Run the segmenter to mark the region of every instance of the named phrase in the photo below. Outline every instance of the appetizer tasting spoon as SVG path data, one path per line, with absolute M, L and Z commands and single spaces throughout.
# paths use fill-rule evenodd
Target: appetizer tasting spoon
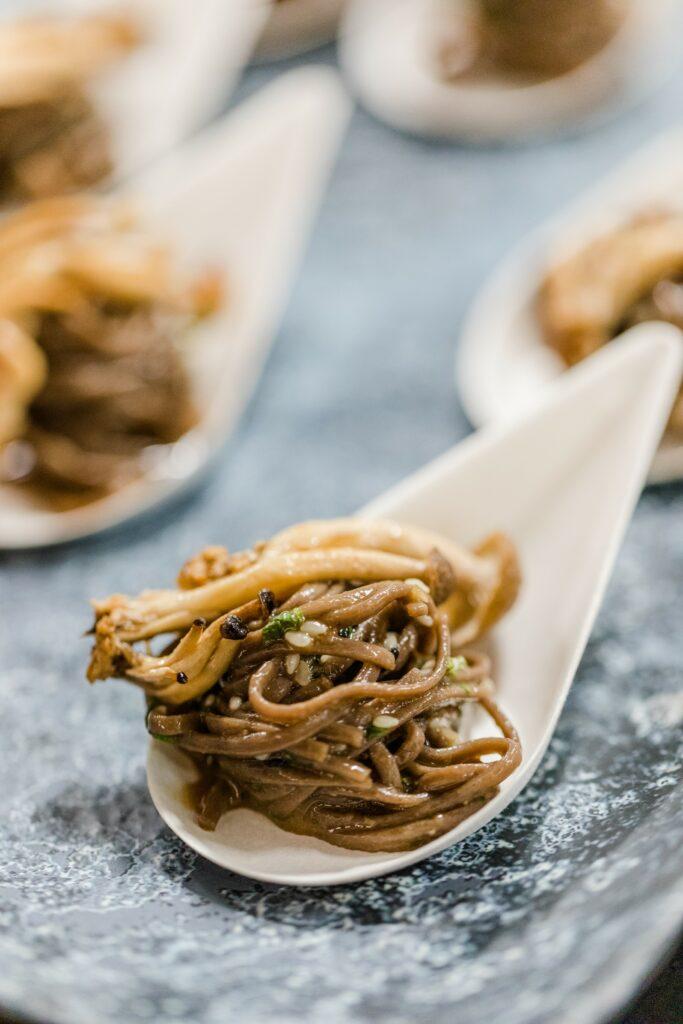
M 340 52 L 342 66 L 358 97 L 376 116 L 402 131 L 448 139 L 467 139 L 475 141 L 512 140 L 614 114 L 655 88 L 676 64 L 675 30 L 680 14 L 679 0 L 633 0 L 622 28 L 602 50 L 571 71 L 544 80 L 519 83 L 493 71 L 474 71 L 450 82 L 441 79 L 437 65 L 439 41 L 437 26 L 443 21 L 446 31 L 461 32 L 465 60 L 474 47 L 469 6 L 442 0 L 351 0 L 341 27 Z
M 337 848 L 320 840 L 289 834 L 261 815 L 244 808 L 224 815 L 214 833 L 201 830 L 182 798 L 184 783 L 194 778 L 194 767 L 181 753 L 168 744 L 151 741 L 148 758 L 148 785 L 161 817 L 182 840 L 207 859 L 246 876 L 269 882 L 302 886 L 346 883 L 378 876 L 413 864 L 458 842 L 501 812 L 530 780 L 550 740 L 598 610 L 617 553 L 677 389 L 683 353 L 678 330 L 663 324 L 647 324 L 634 329 L 622 343 L 599 353 L 552 385 L 536 407 L 514 423 L 490 428 L 470 438 L 363 509 L 362 515 L 387 517 L 433 530 L 467 545 L 500 528 L 510 535 L 518 547 L 524 579 L 521 595 L 512 610 L 494 630 L 496 673 L 501 705 L 519 728 L 523 749 L 523 763 L 487 805 L 450 832 L 417 849 L 401 853 L 364 853 Z
M 457 385 L 465 411 L 476 426 L 517 413 L 531 404 L 548 382 L 564 372 L 565 366 L 559 356 L 543 341 L 537 313 L 537 293 L 542 280 L 550 265 L 598 236 L 632 220 L 637 214 L 653 210 L 680 210 L 683 185 L 683 130 L 671 129 L 638 151 L 555 217 L 533 232 L 502 261 L 479 291 L 464 322 L 456 356 Z M 650 483 L 683 478 L 683 441 L 664 435 L 649 473 Z
M 170 241 L 174 254 L 194 267 L 216 269 L 224 274 L 226 299 L 221 309 L 193 330 L 184 347 L 200 422 L 174 444 L 163 448 L 141 478 L 102 499 L 62 512 L 43 507 L 18 487 L 0 484 L 0 549 L 27 548 L 59 543 L 94 534 L 152 508 L 189 485 L 209 466 L 228 438 L 255 385 L 273 339 L 301 253 L 348 120 L 350 105 L 337 74 L 325 68 L 310 66 L 284 74 L 224 119 L 126 185 L 122 192 L 151 223 L 153 234 Z

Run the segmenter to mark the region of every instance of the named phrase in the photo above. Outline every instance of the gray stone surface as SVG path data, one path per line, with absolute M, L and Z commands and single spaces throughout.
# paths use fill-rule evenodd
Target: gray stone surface
M 297 891 L 259 885 L 203 863 L 161 824 L 147 796 L 144 777 L 145 738 L 139 694 L 120 684 L 84 685 L 89 596 L 171 582 L 180 561 L 207 541 L 239 546 L 300 518 L 349 512 L 462 437 L 469 429 L 452 390 L 452 361 L 459 320 L 474 289 L 508 246 L 631 149 L 679 117 L 683 71 L 656 99 L 592 134 L 514 149 L 442 147 L 397 135 L 357 113 L 286 318 L 257 394 L 212 479 L 195 496 L 98 540 L 58 550 L 0 557 L 0 650 L 3 735 L 0 782 L 0 1006 L 61 1024 L 270 1022 L 361 1021 L 539 1024 L 592 1024 L 610 1015 L 629 998 L 673 937 L 683 912 L 682 690 L 683 486 L 648 491 L 641 501 L 599 620 L 550 750 L 532 784 L 502 816 L 461 845 L 399 875 L 336 890 Z M 248 75 L 243 94 L 273 73 L 264 69 Z

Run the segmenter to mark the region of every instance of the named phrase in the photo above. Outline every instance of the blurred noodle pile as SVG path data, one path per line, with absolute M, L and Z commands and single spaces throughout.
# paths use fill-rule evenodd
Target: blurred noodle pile
M 538 314 L 546 343 L 555 349 L 568 366 L 572 366 L 630 327 L 646 321 L 665 321 L 683 329 L 683 214 L 675 211 L 654 211 L 645 213 L 584 244 L 549 270 L 541 286 L 538 299 Z M 668 430 L 683 434 L 683 388 L 671 413 Z
M 444 78 L 454 78 L 482 67 L 497 70 L 514 77 L 537 79 L 548 78 L 571 71 L 595 55 L 611 40 L 622 24 L 628 12 L 630 0 L 474 0 L 469 6 L 467 38 L 463 36 L 461 19 L 455 24 L 451 34 L 446 33 L 439 47 L 439 62 Z M 462 0 L 456 0 L 461 14 Z
M 195 416 L 187 373 L 176 344 L 199 318 L 211 312 L 220 302 L 220 282 L 214 273 L 191 278 L 178 272 L 167 248 L 145 234 L 135 213 L 120 200 L 75 196 L 36 202 L 3 220 L 0 230 L 0 394 L 0 479 L 40 485 L 41 493 L 52 500 L 73 498 L 83 502 L 116 489 L 140 473 L 142 456 L 149 446 L 173 443 L 194 424 Z
M 69 19 L 39 17 L 8 21 L 0 25 L 0 201 L 4 202 L 51 196 L 89 186 L 105 178 L 113 170 L 108 130 L 87 94 L 88 81 L 129 52 L 140 40 L 134 23 L 126 15 L 101 15 Z

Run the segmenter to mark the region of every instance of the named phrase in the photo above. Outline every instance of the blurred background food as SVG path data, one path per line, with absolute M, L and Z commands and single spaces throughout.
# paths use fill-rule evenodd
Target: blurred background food
M 541 285 L 538 300 L 538 312 L 546 341 L 562 358 L 568 366 L 572 366 L 630 327 L 646 321 L 665 321 L 683 329 L 683 216 L 680 212 L 646 211 L 639 216 L 590 242 L 552 268 Z M 671 413 L 669 430 L 683 435 L 683 390 Z
M 220 281 L 212 274 L 196 277 L 180 274 L 167 247 L 147 234 L 137 214 L 120 201 L 77 196 L 33 203 L 0 223 L 0 354 L 12 371 L 5 388 L 10 412 L 3 417 L 0 457 L 0 479 L 40 485 L 41 493 L 52 501 L 85 501 L 116 489 L 142 471 L 142 457 L 154 446 L 170 444 L 184 434 L 196 421 L 191 391 L 178 343 L 187 336 L 196 320 L 214 311 L 220 299 Z
M 0 203 L 61 194 L 95 184 L 108 176 L 114 167 L 108 130 L 88 92 L 88 85 L 97 74 L 125 57 L 140 41 L 139 30 L 130 14 L 105 13 L 71 18 L 44 15 L 0 22 Z
M 522 79 L 547 78 L 570 71 L 600 51 L 614 36 L 627 16 L 631 0 L 465 0 L 469 5 L 467 22 L 462 21 L 463 0 L 442 0 L 444 38 L 440 52 L 442 70 L 447 78 L 477 69 L 494 69 Z M 454 16 L 453 37 L 448 39 L 449 6 Z

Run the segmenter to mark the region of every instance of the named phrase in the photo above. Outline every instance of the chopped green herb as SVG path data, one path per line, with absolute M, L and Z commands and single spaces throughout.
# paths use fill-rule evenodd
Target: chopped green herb
M 151 733 L 152 737 L 156 740 L 161 742 L 170 743 L 174 743 L 177 738 L 176 736 Z
M 367 739 L 372 741 L 386 734 L 390 730 L 387 728 L 379 728 L 371 725 L 367 728 L 366 733 Z
M 289 610 L 272 615 L 268 622 L 263 628 L 263 641 L 268 644 L 283 638 L 287 631 L 296 631 L 302 626 L 305 620 L 305 616 L 299 608 Z
M 376 739 L 386 733 L 400 724 L 399 719 L 391 715 L 384 715 L 380 714 L 374 718 L 366 733 L 368 739 Z
M 448 659 L 446 673 L 449 677 L 455 677 L 457 673 L 467 668 L 468 664 L 466 659 L 463 655 L 455 657 L 451 657 Z
M 339 636 L 343 638 L 352 638 L 354 633 L 354 627 L 350 626 L 341 626 L 338 631 Z
M 461 687 L 465 695 L 470 696 L 473 694 L 474 690 L 471 685 L 467 683 L 462 683 Z

